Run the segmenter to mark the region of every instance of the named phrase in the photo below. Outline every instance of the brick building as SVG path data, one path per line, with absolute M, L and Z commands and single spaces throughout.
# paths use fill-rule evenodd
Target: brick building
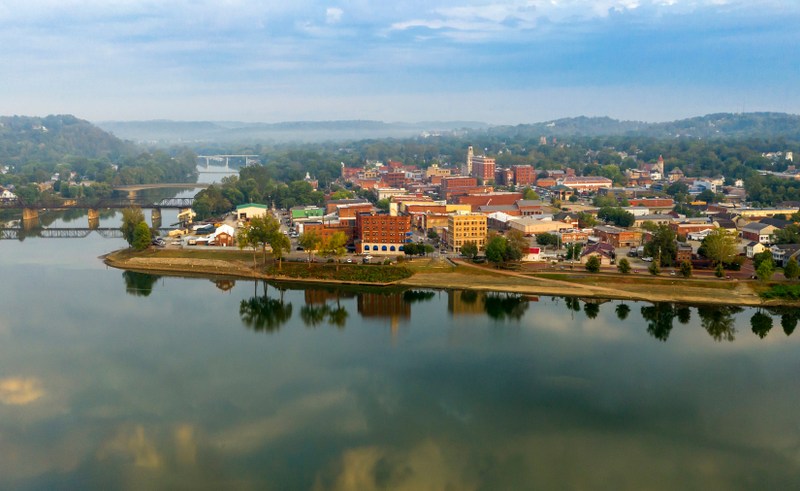
M 393 216 L 386 214 L 359 214 L 356 218 L 356 253 L 391 254 L 395 255 L 402 252 L 404 244 L 411 229 L 410 216 Z
M 641 232 L 623 229 L 618 227 L 608 226 L 598 226 L 593 228 L 595 236 L 599 237 L 601 241 L 612 245 L 615 247 L 629 247 L 641 245 L 642 240 L 642 236 Z
M 482 156 L 472 156 L 472 177 L 482 180 L 484 182 L 493 181 L 495 176 L 495 170 L 496 166 L 495 159 L 493 158 Z
M 352 221 L 328 222 L 314 221 L 312 222 L 307 222 L 303 224 L 303 233 L 314 233 L 324 240 L 328 239 L 337 232 L 343 232 L 347 240 L 347 245 L 353 245 L 356 238 L 355 231 L 355 227 Z
M 514 183 L 518 186 L 527 186 L 533 184 L 535 177 L 534 168 L 529 165 L 516 165 L 512 167 Z

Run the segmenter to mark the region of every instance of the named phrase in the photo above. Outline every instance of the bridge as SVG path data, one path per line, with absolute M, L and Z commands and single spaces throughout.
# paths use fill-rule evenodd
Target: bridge
M 104 238 L 113 239 L 122 239 L 123 235 L 119 228 L 41 228 L 27 229 L 16 227 L 0 229 L 0 240 L 19 240 L 30 237 L 67 239 L 72 238 L 83 238 L 87 237 L 94 232 Z M 157 230 L 164 236 L 172 229 L 166 228 L 158 228 Z
M 211 161 L 218 162 L 224 162 L 226 171 L 230 169 L 229 165 L 231 158 L 244 159 L 244 167 L 253 164 L 260 163 L 259 156 L 258 155 L 236 154 L 218 154 L 216 155 L 198 155 L 197 159 L 205 159 L 205 163 L 206 169 L 209 169 Z
M 39 210 L 55 210 L 84 209 L 88 210 L 88 218 L 90 229 L 99 223 L 99 209 L 123 209 L 135 207 L 146 209 L 151 209 L 152 221 L 154 225 L 160 226 L 162 209 L 171 209 L 186 210 L 192 208 L 195 198 L 165 198 L 155 202 L 142 198 L 130 198 L 105 199 L 90 203 L 85 203 L 78 200 L 68 200 L 58 203 L 46 203 L 28 204 L 19 199 L 11 200 L 0 200 L 0 210 L 22 210 L 22 222 L 29 225 L 39 223 Z
M 41 203 L 27 204 L 18 199 L 0 201 L 0 209 L 42 209 L 55 210 L 78 209 L 115 209 L 136 207 L 146 209 L 182 209 L 191 208 L 194 202 L 194 197 L 190 198 L 165 198 L 155 202 L 142 198 L 129 198 L 105 199 L 90 203 L 85 203 L 78 200 L 67 200 L 61 203 Z
M 156 189 L 186 189 L 207 188 L 212 184 L 208 183 L 158 183 L 156 184 L 144 184 L 122 185 L 114 186 L 112 191 L 121 191 L 131 193 L 143 190 Z

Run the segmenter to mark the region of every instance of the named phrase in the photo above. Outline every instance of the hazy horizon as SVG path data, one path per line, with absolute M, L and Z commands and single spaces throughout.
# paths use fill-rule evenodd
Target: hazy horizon
M 26 115 L 70 114 L 92 121 L 191 121 L 272 123 L 302 121 L 368 120 L 385 122 L 476 121 L 494 125 L 532 123 L 577 116 L 606 116 L 616 119 L 656 123 L 720 112 L 800 112 L 800 94 L 793 85 L 800 72 L 800 35 L 794 27 L 800 19 L 800 5 L 772 0 L 510 0 L 506 1 L 438 0 L 377 6 L 364 0 L 277 2 L 235 0 L 226 3 L 180 0 L 176 2 L 79 0 L 27 2 L 11 0 L 0 8 L 0 50 L 7 67 L 2 78 L 4 113 Z

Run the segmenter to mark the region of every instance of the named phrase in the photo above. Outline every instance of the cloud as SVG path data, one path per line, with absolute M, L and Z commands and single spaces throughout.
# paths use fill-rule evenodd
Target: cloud
M 42 397 L 45 393 L 40 380 L 34 377 L 9 377 L 0 380 L 0 402 L 7 405 L 26 405 L 34 402 Z
M 326 24 L 335 24 L 340 22 L 344 13 L 342 9 L 334 7 L 330 7 L 326 9 Z
M 157 449 L 155 444 L 145 433 L 143 425 L 137 425 L 134 427 L 124 427 L 119 430 L 116 436 L 105 444 L 98 454 L 98 458 L 102 460 L 115 455 L 120 455 L 132 460 L 136 467 L 155 469 L 162 467 L 163 459 Z

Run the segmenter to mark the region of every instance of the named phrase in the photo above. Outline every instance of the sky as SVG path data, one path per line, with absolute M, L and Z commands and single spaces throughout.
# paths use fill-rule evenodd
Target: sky
M 162 119 L 265 122 L 362 119 L 388 121 L 478 121 L 495 124 L 520 124 L 581 115 L 658 122 L 718 112 L 778 111 L 800 114 L 800 0 L 412 0 L 396 2 L 368 0 L 143 0 L 4 0 L 0 5 L 0 115 L 70 114 L 93 121 Z

